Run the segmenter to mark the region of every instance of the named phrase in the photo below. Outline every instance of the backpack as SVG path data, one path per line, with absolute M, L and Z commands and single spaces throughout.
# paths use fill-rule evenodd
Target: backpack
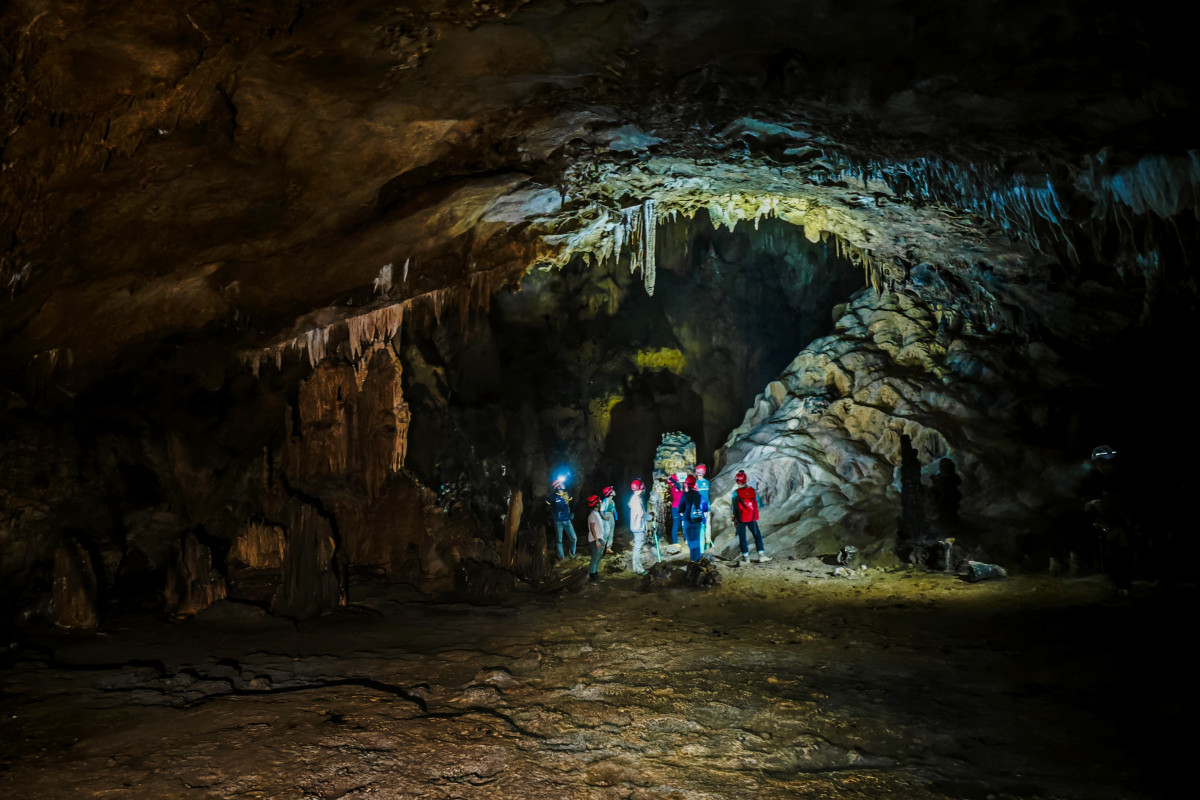
M 705 515 L 700 503 L 697 503 L 690 506 L 689 511 L 689 520 L 693 522 L 699 522 L 703 521 Z
M 739 521 L 747 521 L 756 519 L 758 512 L 758 505 L 756 495 L 752 494 L 748 497 L 743 496 L 742 492 L 738 492 Z

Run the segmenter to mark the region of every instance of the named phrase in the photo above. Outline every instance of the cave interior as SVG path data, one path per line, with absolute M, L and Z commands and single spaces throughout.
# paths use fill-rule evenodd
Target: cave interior
M 0 614 L 5 783 L 14 796 L 307 797 L 1154 797 L 1171 784 L 1151 766 L 1176 746 L 1143 742 L 1196 710 L 1194 689 L 1169 705 L 1145 686 L 1191 684 L 1165 646 L 1179 612 L 1195 606 L 1197 542 L 1177 505 L 1200 478 L 1185 432 L 1167 430 L 1200 303 L 1200 104 L 1191 33 L 1165 4 L 1097 0 L 728 4 L 719 0 L 268 0 L 255 4 L 12 0 L 0 9 L 0 305 Z M 634 479 L 651 480 L 664 434 L 688 435 L 713 484 L 708 572 L 661 542 L 665 574 L 634 575 L 624 511 L 598 587 L 585 582 L 585 560 L 555 558 L 548 500 L 554 475 L 567 474 L 581 553 L 587 551 L 587 498 L 612 485 L 624 510 Z M 739 563 L 731 496 L 740 470 L 757 490 L 770 565 Z M 267 767 L 234 750 L 279 747 L 295 730 L 296 750 Z M 153 744 L 187 726 L 191 732 L 163 751 Z

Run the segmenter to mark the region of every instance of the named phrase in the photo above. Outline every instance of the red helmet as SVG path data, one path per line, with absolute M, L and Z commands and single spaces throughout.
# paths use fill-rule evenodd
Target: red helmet
M 735 476 L 735 482 L 740 485 L 743 485 L 747 483 L 747 477 L 745 471 L 739 471 Z
M 688 487 L 693 487 L 696 485 L 697 479 L 695 475 L 691 475 L 689 474 L 686 479 L 686 483 Z
M 593 495 L 588 498 L 587 503 L 590 509 L 597 506 L 601 503 L 600 497 Z
M 602 496 L 606 497 L 615 495 L 615 490 L 613 486 L 606 486 L 602 492 Z
M 706 476 L 706 466 L 703 464 L 697 464 L 695 470 L 695 471 L 698 476 Z
M 630 486 L 631 490 L 635 491 L 639 491 L 644 489 L 644 483 L 640 479 L 636 479 L 631 482 Z

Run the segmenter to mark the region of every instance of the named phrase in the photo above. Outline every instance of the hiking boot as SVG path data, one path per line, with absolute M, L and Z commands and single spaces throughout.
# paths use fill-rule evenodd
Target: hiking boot
M 758 563 L 764 563 L 772 561 L 771 557 L 764 552 L 758 552 Z
M 589 581 L 594 584 L 598 583 L 599 581 L 598 573 L 589 573 Z
M 741 563 L 750 563 L 751 558 L 749 553 L 741 553 Z

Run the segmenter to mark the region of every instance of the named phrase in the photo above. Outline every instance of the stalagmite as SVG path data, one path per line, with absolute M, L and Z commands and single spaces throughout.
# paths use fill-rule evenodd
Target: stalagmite
M 505 516 L 505 534 L 502 552 L 501 563 L 510 569 L 513 563 L 516 543 L 523 511 L 523 493 L 519 488 L 510 495 L 507 512 Z

